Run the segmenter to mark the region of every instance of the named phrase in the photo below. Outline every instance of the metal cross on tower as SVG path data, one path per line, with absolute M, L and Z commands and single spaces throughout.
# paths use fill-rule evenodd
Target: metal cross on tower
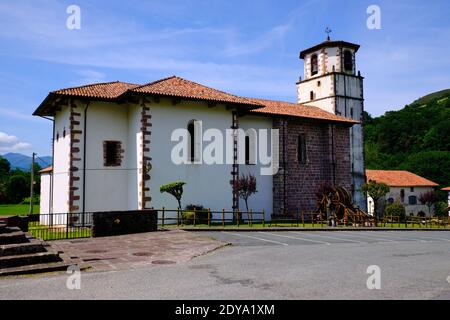
M 332 31 L 328 26 L 325 30 L 325 33 L 327 33 L 327 39 L 329 42 L 330 38 L 330 34 Z

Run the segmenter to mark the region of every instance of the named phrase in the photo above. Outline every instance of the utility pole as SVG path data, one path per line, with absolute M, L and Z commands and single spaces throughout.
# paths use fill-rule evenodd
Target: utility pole
M 33 214 L 33 205 L 34 187 L 34 175 L 35 159 L 36 153 L 33 152 L 32 156 L 31 173 L 31 177 L 30 196 L 30 202 L 29 213 L 30 215 Z

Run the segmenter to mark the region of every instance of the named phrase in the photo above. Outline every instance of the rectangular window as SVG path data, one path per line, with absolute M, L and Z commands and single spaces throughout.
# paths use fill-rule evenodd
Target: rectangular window
M 414 187 L 410 187 L 410 192 L 414 192 Z
M 104 141 L 103 144 L 104 166 L 121 166 L 122 154 L 123 151 L 121 147 L 121 142 L 117 141 Z
M 417 203 L 417 197 L 415 196 L 409 196 L 409 205 L 416 205 Z
M 307 162 L 307 152 L 306 139 L 305 135 L 299 135 L 298 138 L 298 162 L 304 164 Z

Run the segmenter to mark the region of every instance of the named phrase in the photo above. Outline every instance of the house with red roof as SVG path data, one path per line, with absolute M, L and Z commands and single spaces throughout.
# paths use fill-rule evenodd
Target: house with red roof
M 301 52 L 301 58 L 305 60 L 305 79 L 298 82 L 298 103 L 238 96 L 175 76 L 143 84 L 119 82 L 99 83 L 51 91 L 33 114 L 48 119 L 53 122 L 53 165 L 42 172 L 45 179 L 41 193 L 41 213 L 73 213 L 117 210 L 137 210 L 149 208 L 176 208 L 176 202 L 169 195 L 160 193 L 160 185 L 179 180 L 186 182 L 182 203 L 200 205 L 213 210 L 245 210 L 245 206 L 231 186 L 243 173 L 256 176 L 258 192 L 249 199 L 249 205 L 253 211 L 265 211 L 268 220 L 272 213 L 296 215 L 301 209 L 312 213 L 316 208 L 316 192 L 322 184 L 341 185 L 353 193 L 361 208 L 366 206 L 365 198 L 361 203 L 358 189 L 364 180 L 361 123 L 363 104 L 362 76 L 356 72 L 355 56 L 359 46 L 348 42 L 329 40 Z
M 384 183 L 389 186 L 390 191 L 380 205 L 382 206 L 393 203 L 397 201 L 401 202 L 405 207 L 406 213 L 408 215 L 425 215 L 429 216 L 429 209 L 425 204 L 420 203 L 419 199 L 421 194 L 434 189 L 439 186 L 437 183 L 410 172 L 401 170 L 366 170 L 367 181 L 375 181 L 379 183 Z M 374 209 L 374 203 L 372 198 L 368 196 L 368 213 L 373 215 Z M 433 213 L 433 207 L 430 212 Z

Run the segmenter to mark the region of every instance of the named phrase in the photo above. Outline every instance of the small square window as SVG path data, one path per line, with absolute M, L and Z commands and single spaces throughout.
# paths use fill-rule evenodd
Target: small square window
M 103 145 L 104 157 L 104 166 L 120 166 L 122 161 L 122 153 L 123 151 L 121 147 L 121 142 L 117 141 L 104 141 Z
M 317 84 L 318 87 L 322 86 L 321 85 L 321 81 L 318 81 Z
M 414 192 L 415 191 L 414 187 L 410 187 L 410 192 Z
M 417 197 L 415 196 L 409 196 L 409 205 L 416 205 L 417 203 Z

